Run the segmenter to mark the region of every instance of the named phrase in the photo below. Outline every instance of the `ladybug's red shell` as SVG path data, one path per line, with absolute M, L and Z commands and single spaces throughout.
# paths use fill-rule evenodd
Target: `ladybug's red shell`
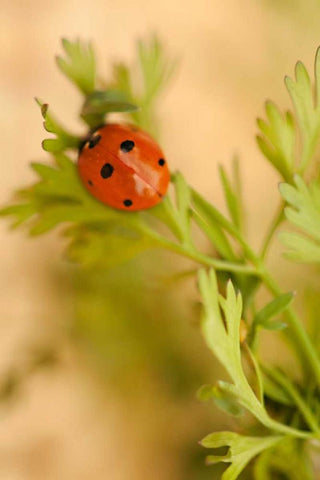
M 170 175 L 164 155 L 157 143 L 144 131 L 127 125 L 113 124 L 108 124 L 96 130 L 85 144 L 80 153 L 78 163 L 79 173 L 85 187 L 100 201 L 112 207 L 119 209 L 135 211 L 149 208 L 159 203 L 166 192 L 169 184 Z

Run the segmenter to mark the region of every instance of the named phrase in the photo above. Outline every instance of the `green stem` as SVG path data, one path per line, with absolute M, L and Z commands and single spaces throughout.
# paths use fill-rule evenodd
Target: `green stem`
M 308 405 L 304 400 L 300 394 L 298 390 L 284 374 L 279 371 L 275 369 L 271 370 L 264 368 L 269 375 L 280 385 L 281 385 L 292 399 L 300 411 L 306 422 L 310 428 L 314 433 L 319 434 L 320 430 L 316 417 L 310 409 Z
M 284 434 L 293 436 L 297 438 L 306 439 L 314 438 L 313 434 L 307 431 L 303 431 L 278 422 L 275 420 L 269 418 L 269 421 L 264 423 L 267 427 L 273 430 Z
M 225 271 L 244 274 L 253 276 L 258 275 L 256 268 L 249 266 L 245 264 L 231 262 L 215 259 L 199 252 L 193 249 L 181 246 L 183 247 L 177 249 L 177 252 L 180 253 L 189 258 L 196 261 L 201 264 L 208 266 L 214 267 L 218 271 Z
M 260 256 L 261 260 L 264 260 L 266 256 L 267 252 L 268 249 L 274 234 L 279 225 L 281 224 L 284 219 L 284 204 L 282 201 L 278 208 L 269 228 L 265 237 L 261 250 Z
M 315 434 L 309 431 L 301 430 L 285 424 L 279 422 L 270 417 L 263 405 L 257 398 L 250 386 L 247 379 L 243 372 L 243 377 L 238 384 L 239 391 L 241 392 L 240 398 L 244 400 L 239 402 L 249 411 L 265 426 L 270 429 L 284 434 L 306 439 L 318 437 L 317 433 Z
M 155 237 L 154 233 L 152 232 L 153 239 L 156 239 L 161 246 L 192 260 L 196 261 L 196 262 L 205 266 L 212 267 L 217 271 L 223 271 L 246 274 L 247 275 L 259 276 L 259 273 L 256 268 L 245 264 L 225 261 L 213 258 L 198 251 L 189 245 L 177 244 L 159 236 Z
M 263 381 L 260 369 L 258 362 L 255 357 L 248 344 L 244 342 L 244 348 L 252 364 L 256 376 L 258 388 L 258 398 L 263 407 L 264 407 L 264 394 Z
M 290 326 L 294 336 L 292 339 L 301 356 L 300 360 L 305 359 L 313 370 L 319 385 L 320 385 L 320 361 L 317 352 L 306 331 L 292 307 L 288 307 L 286 311 L 287 322 Z M 274 296 L 279 296 L 282 292 L 280 288 L 272 277 L 266 270 L 261 270 L 261 276 L 266 286 Z

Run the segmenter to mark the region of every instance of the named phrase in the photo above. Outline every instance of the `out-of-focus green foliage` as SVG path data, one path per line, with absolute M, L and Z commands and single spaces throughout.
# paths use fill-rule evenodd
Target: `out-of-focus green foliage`
M 318 49 L 315 60 L 315 78 L 313 86 L 307 70 L 302 62 L 297 62 L 295 70 L 295 80 L 290 77 L 285 77 L 285 83 L 293 104 L 295 115 L 289 111 L 282 113 L 276 105 L 270 101 L 266 102 L 266 109 L 267 121 L 258 118 L 258 125 L 260 132 L 257 138 L 260 149 L 265 156 L 279 172 L 286 181 L 291 182 L 295 171 L 303 175 L 314 155 L 319 142 L 320 124 L 320 106 L 319 102 L 320 86 L 320 51 Z M 302 147 L 297 149 L 298 142 Z
M 288 250 L 286 254 L 290 259 L 303 262 L 318 264 L 320 261 L 320 187 L 318 179 L 314 180 L 308 186 L 300 176 L 296 175 L 294 181 L 294 185 L 284 184 L 280 185 L 280 192 L 288 205 L 285 210 L 285 214 L 290 223 L 299 228 L 300 233 L 286 232 L 281 233 L 281 238 Z
M 137 46 L 138 55 L 137 56 L 136 64 L 130 67 L 121 62 L 114 65 L 114 82 L 110 85 L 127 94 L 129 100 L 133 103 L 141 107 L 138 111 L 130 113 L 132 121 L 155 136 L 158 134 L 158 123 L 155 114 L 155 104 L 159 94 L 167 85 L 176 67 L 176 62 L 171 60 L 166 57 L 159 39 L 154 35 L 149 42 L 139 40 Z
M 57 63 L 60 69 L 79 89 L 84 95 L 88 95 L 92 94 L 96 87 L 96 77 L 97 77 L 95 56 L 91 43 L 87 43 L 83 42 L 79 39 L 73 43 L 67 39 L 63 39 L 62 42 L 66 57 L 58 56 L 56 57 Z

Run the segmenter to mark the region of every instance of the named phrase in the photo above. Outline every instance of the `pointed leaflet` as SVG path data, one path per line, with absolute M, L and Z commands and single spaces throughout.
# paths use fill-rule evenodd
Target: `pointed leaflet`
M 212 464 L 224 462 L 232 464 L 227 469 L 222 476 L 222 480 L 236 480 L 240 474 L 252 459 L 263 451 L 277 444 L 284 437 L 278 436 L 254 437 L 243 436 L 232 432 L 215 432 L 205 437 L 200 443 L 206 448 L 214 448 L 229 447 L 228 452 L 224 455 L 211 455 L 207 457 L 207 463 Z
M 294 225 L 300 229 L 301 233 L 294 233 L 288 232 L 280 234 L 280 238 L 288 248 L 286 256 L 293 260 L 305 262 L 310 262 L 319 263 L 320 259 L 320 182 L 316 180 L 307 185 L 300 176 L 296 175 L 294 178 L 295 185 L 283 184 L 280 185 L 280 193 L 288 204 L 285 210 L 285 214 L 288 220 Z
M 220 176 L 224 191 L 225 199 L 229 212 L 231 218 L 234 224 L 238 228 L 239 232 L 243 230 L 244 219 L 243 208 L 241 202 L 241 187 L 239 175 L 239 162 L 237 158 L 234 158 L 232 165 L 232 179 L 229 178 L 224 167 L 220 164 L 219 170 Z
M 172 177 L 172 180 L 175 186 L 176 201 L 177 209 L 177 218 L 183 240 L 182 239 L 183 243 L 188 244 L 192 243 L 190 229 L 190 206 L 191 196 L 189 187 L 186 182 L 183 176 L 180 172 L 176 172 Z
M 192 189 L 191 189 L 193 209 L 192 210 L 192 214 L 195 221 L 206 234 L 208 238 L 222 257 L 229 260 L 235 260 L 236 256 L 224 231 L 234 234 L 235 230 L 234 226 L 211 204 L 204 199 L 199 193 Z
M 95 89 L 96 77 L 96 66 L 94 54 L 92 46 L 90 42 L 84 42 L 79 39 L 73 42 L 63 38 L 62 43 L 65 53 L 65 57 L 58 56 L 56 60 L 60 69 L 80 90 L 85 95 L 91 95 Z
M 81 138 L 73 135 L 66 131 L 62 126 L 49 111 L 49 105 L 36 98 L 36 102 L 37 102 L 41 109 L 41 113 L 43 117 L 44 121 L 43 123 L 44 127 L 47 132 L 55 134 L 55 136 L 57 137 L 43 140 L 42 144 L 43 150 L 54 153 L 61 152 L 67 149 L 79 148 L 81 140 Z
M 242 299 L 240 294 L 237 295 L 230 280 L 228 283 L 226 297 L 219 295 L 216 276 L 213 270 L 210 270 L 208 274 L 204 270 L 200 270 L 198 280 L 199 288 L 203 299 L 204 311 L 202 326 L 203 335 L 207 344 L 210 349 L 227 371 L 234 384 L 223 382 L 223 388 L 224 392 L 231 396 L 241 405 L 247 409 L 266 426 L 270 426 L 270 420 L 263 406 L 259 401 L 253 392 L 247 380 L 242 367 L 240 344 L 240 321 L 242 313 Z
M 150 102 L 166 84 L 172 75 L 176 66 L 175 62 L 169 61 L 165 58 L 163 48 L 159 40 L 156 36 L 152 36 L 149 42 L 138 41 L 138 56 L 144 84 L 143 99 L 145 105 L 148 105 Z
M 244 410 L 237 401 L 237 398 L 229 394 L 228 389 L 225 389 L 226 383 L 222 381 L 218 381 L 216 385 L 204 385 L 199 389 L 197 393 L 197 397 L 199 400 L 204 402 L 213 399 L 216 405 L 222 410 L 233 416 L 240 416 L 244 414 Z
M 96 91 L 90 95 L 88 95 L 84 104 L 81 114 L 83 116 L 91 114 L 100 114 L 102 115 L 113 112 L 127 112 L 136 111 L 139 107 L 130 103 L 124 93 L 120 92 L 122 91 L 108 89 L 110 90 Z
M 298 122 L 302 143 L 302 148 L 300 164 L 300 171 L 304 171 L 312 157 L 319 142 L 320 126 L 320 105 L 319 101 L 320 93 L 320 49 L 318 49 L 316 54 L 314 70 L 315 72 L 315 88 L 313 89 L 309 75 L 305 67 L 302 62 L 297 62 L 295 70 L 295 79 L 286 76 L 285 82 L 294 106 Z
M 140 111 L 134 111 L 130 112 L 130 116 L 135 123 L 142 128 L 155 135 L 157 132 L 154 108 L 155 102 L 159 94 L 167 84 L 175 69 L 175 62 L 167 59 L 162 45 L 156 36 L 152 36 L 148 41 L 138 41 L 137 46 L 137 58 L 135 68 L 129 69 L 124 63 L 114 64 L 114 81 L 111 87 L 124 93 L 130 102 L 141 107 Z M 136 76 L 131 73 L 136 71 Z
M 257 138 L 260 149 L 265 156 L 280 173 L 285 180 L 289 182 L 297 166 L 299 172 L 303 173 L 307 167 L 315 152 L 319 142 L 320 126 L 320 50 L 318 49 L 315 60 L 315 85 L 313 89 L 310 77 L 303 63 L 297 62 L 295 70 L 295 78 L 285 77 L 285 83 L 293 104 L 295 113 L 295 117 L 289 112 L 282 114 L 276 105 L 271 102 L 266 102 L 266 111 L 267 121 L 259 119 L 258 122 L 260 133 Z M 300 140 L 301 145 L 297 165 L 295 165 L 295 149 Z
M 274 329 L 271 327 L 276 325 L 276 321 L 271 321 L 274 317 L 284 311 L 290 304 L 293 298 L 293 292 L 289 292 L 281 295 L 275 298 L 258 312 L 255 316 L 253 322 L 253 326 L 256 327 L 258 326 L 267 329 Z
M 109 89 L 102 91 L 96 91 L 86 97 L 86 98 L 81 111 L 81 115 L 88 125 L 93 129 L 105 123 L 105 117 L 108 113 L 117 112 L 132 112 L 138 110 L 139 107 L 130 103 L 127 97 L 122 91 Z
M 258 119 L 257 123 L 260 130 L 260 134 L 257 137 L 258 146 L 263 154 L 278 171 L 284 179 L 289 180 L 292 174 L 294 167 L 295 130 L 293 117 L 291 113 L 287 112 L 283 115 L 275 104 L 269 101 L 265 105 L 267 120 Z

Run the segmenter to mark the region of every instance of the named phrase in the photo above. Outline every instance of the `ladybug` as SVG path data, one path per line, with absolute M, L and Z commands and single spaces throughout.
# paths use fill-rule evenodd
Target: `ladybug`
M 84 185 L 89 192 L 100 201 L 116 209 L 135 211 L 149 208 L 158 204 L 166 193 L 170 179 L 170 173 L 163 153 L 159 146 L 145 131 L 129 125 L 115 124 L 107 124 L 94 131 L 84 144 L 79 154 L 78 163 L 79 174 Z

